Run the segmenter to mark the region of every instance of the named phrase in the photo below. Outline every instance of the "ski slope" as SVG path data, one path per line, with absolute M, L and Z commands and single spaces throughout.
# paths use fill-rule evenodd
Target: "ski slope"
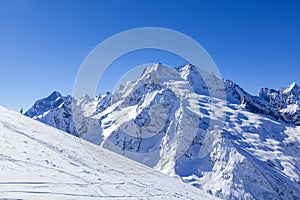
M 0 106 L 0 198 L 43 199 L 144 199 L 193 199 L 197 200 L 206 199 L 214 199 L 216 198 L 177 179 L 170 177 L 152 169 L 83 140 L 7 109 Z

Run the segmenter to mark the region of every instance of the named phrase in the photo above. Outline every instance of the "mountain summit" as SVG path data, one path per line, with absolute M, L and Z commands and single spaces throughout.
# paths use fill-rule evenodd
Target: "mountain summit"
M 145 69 L 141 77 L 128 83 L 112 93 L 108 93 L 93 99 L 86 97 L 72 100 L 74 107 L 72 118 L 65 118 L 60 114 L 56 121 L 60 122 L 68 119 L 65 126 L 58 126 L 58 122 L 52 125 L 54 113 L 64 112 L 61 105 L 34 118 L 73 134 L 69 130 L 77 130 L 76 134 L 80 137 L 175 177 L 218 197 L 228 199 L 300 199 L 300 135 L 299 121 L 294 112 L 289 112 L 289 108 L 299 104 L 296 86 L 278 91 L 263 89 L 258 96 L 250 95 L 235 83 L 229 80 L 222 80 L 211 73 L 204 71 L 193 65 L 188 65 L 172 68 L 166 67 L 160 63 Z

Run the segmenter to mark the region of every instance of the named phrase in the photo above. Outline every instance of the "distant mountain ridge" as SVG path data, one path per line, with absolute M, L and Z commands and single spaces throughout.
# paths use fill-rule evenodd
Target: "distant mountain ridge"
M 250 95 L 235 83 L 229 80 L 220 80 L 214 74 L 206 72 L 193 65 L 188 65 L 172 68 L 157 64 L 145 69 L 140 78 L 129 82 L 112 93 L 107 93 L 95 98 L 84 97 L 77 99 L 71 97 L 67 98 L 59 105 L 55 107 L 47 106 L 54 104 L 52 98 L 42 100 L 36 105 L 46 105 L 44 109 L 35 105 L 30 109 L 25 114 L 52 126 L 80 137 L 168 174 L 177 177 L 220 198 L 233 199 L 300 199 L 300 147 L 299 106 L 299 90 L 295 83 L 279 91 L 263 88 L 258 96 Z M 218 97 L 223 92 L 226 100 Z M 39 114 L 35 116 L 27 114 L 35 112 Z
M 278 111 L 282 118 L 285 122 L 297 125 L 300 125 L 300 111 L 299 107 L 300 103 L 300 88 L 294 81 L 290 86 L 281 89 L 277 91 L 277 90 L 266 88 L 261 89 L 259 96 L 260 97 L 264 100 L 270 103 Z
M 228 102 L 239 105 L 243 105 L 244 108 L 251 112 L 265 115 L 273 118 L 277 120 L 281 120 L 289 124 L 300 125 L 300 87 L 294 82 L 290 85 L 277 91 L 277 90 L 266 88 L 262 88 L 257 96 L 253 96 L 248 93 L 237 84 L 229 80 L 224 80 L 223 82 L 226 93 L 226 97 Z M 75 100 L 69 95 L 64 98 L 59 92 L 55 91 L 47 97 L 36 101 L 35 104 L 24 114 L 32 118 L 41 119 L 45 117 L 38 117 L 50 110 L 54 110 L 63 104 L 63 102 L 74 102 Z M 205 82 L 203 79 L 201 74 L 206 73 L 207 77 L 207 72 L 203 71 L 200 73 L 197 67 L 189 64 L 184 66 L 176 67 L 175 69 L 182 74 L 182 77 L 189 82 L 194 93 L 209 96 L 209 91 Z M 109 91 L 107 93 L 96 98 L 93 100 L 98 101 L 95 113 L 99 113 L 107 108 L 115 95 L 112 95 Z M 58 125 L 50 124 L 55 127 L 62 127 Z M 66 131 L 76 135 L 75 132 L 64 130 Z M 71 112 L 65 112 L 67 117 Z M 66 106 L 70 111 L 71 107 Z M 213 78 L 217 79 L 214 75 Z

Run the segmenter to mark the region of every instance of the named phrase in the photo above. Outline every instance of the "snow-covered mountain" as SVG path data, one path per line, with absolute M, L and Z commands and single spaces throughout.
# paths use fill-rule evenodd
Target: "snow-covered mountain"
M 291 85 L 285 88 L 283 88 L 278 91 L 277 91 L 273 89 L 264 88 L 260 90 L 259 96 L 266 101 L 272 104 L 278 111 L 282 117 L 284 121 L 297 125 L 300 125 L 300 107 L 299 109 L 300 101 L 300 88 L 296 83 L 292 83 Z
M 74 99 L 74 98 L 70 96 L 64 97 L 58 92 L 53 92 L 50 96 L 37 101 L 33 106 L 33 107 L 26 112 L 25 115 L 49 125 L 64 131 L 73 135 L 78 136 L 82 138 L 92 142 L 96 144 L 100 144 L 101 136 L 99 129 L 98 120 L 90 117 L 96 110 L 100 109 L 98 104 L 105 100 L 105 94 L 102 99 L 101 97 L 92 99 L 88 96 L 84 96 L 78 99 Z M 76 116 L 76 125 L 74 122 L 74 116 Z
M 212 196 L 191 186 L 131 160 L 95 145 L 56 129 L 4 108 L 0 106 L 0 133 L 1 139 L 0 152 L 0 198 L 3 199 L 167 199 L 193 199 L 197 200 L 202 199 L 217 199 Z
M 113 93 L 109 93 L 93 99 L 86 97 L 78 99 L 73 99 L 73 114 L 68 124 L 76 131 L 79 136 L 113 151 L 154 168 L 172 176 L 180 178 L 196 187 L 216 196 L 227 199 L 300 199 L 300 127 L 296 126 L 299 121 L 285 117 L 285 113 L 289 112 L 284 106 L 280 107 L 278 102 L 289 105 L 298 105 L 299 96 L 297 92 L 291 92 L 285 97 L 289 100 L 272 101 L 273 93 L 265 89 L 265 95 L 261 92 L 259 96 L 252 96 L 230 80 L 221 80 L 213 74 L 204 71 L 192 65 L 170 68 L 157 64 L 151 67 L 146 68 L 141 77 L 126 84 Z M 47 123 L 55 116 L 64 111 L 61 105 L 56 108 L 49 109 L 43 114 L 35 117 L 41 121 L 56 127 L 61 128 L 56 124 Z M 72 133 L 63 126 L 62 130 Z M 64 121 L 59 114 L 60 121 Z
M 52 94 L 45 98 L 39 100 L 35 102 L 34 106 L 29 110 L 26 113 L 27 116 L 32 117 L 39 116 L 52 109 L 54 109 L 60 106 L 67 98 L 68 97 L 64 97 L 58 92 L 53 92 Z

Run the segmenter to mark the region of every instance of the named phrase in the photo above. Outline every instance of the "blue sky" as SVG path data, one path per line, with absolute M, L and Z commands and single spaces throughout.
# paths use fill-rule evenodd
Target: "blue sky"
M 0 81 L 1 97 L 0 104 L 9 108 L 17 110 L 23 106 L 26 110 L 33 104 L 35 100 L 48 95 L 55 90 L 60 91 L 63 95 L 71 94 L 77 71 L 87 54 L 98 44 L 109 37 L 122 31 L 134 28 L 151 26 L 167 28 L 182 32 L 199 42 L 211 56 L 217 65 L 223 77 L 234 81 L 252 94 L 256 94 L 261 87 L 269 87 L 277 89 L 294 81 L 300 84 L 300 2 L 287 0 L 269 1 L 230 1 L 225 0 L 189 1 L 123 0 L 79 1 L 53 0 L 49 1 L 13 0 L 0 0 Z M 109 67 L 99 85 L 99 93 L 112 89 L 118 78 L 132 67 L 140 64 L 161 62 L 171 66 L 184 64 L 184 60 L 172 54 L 156 50 L 146 50 L 131 53 L 122 57 Z

